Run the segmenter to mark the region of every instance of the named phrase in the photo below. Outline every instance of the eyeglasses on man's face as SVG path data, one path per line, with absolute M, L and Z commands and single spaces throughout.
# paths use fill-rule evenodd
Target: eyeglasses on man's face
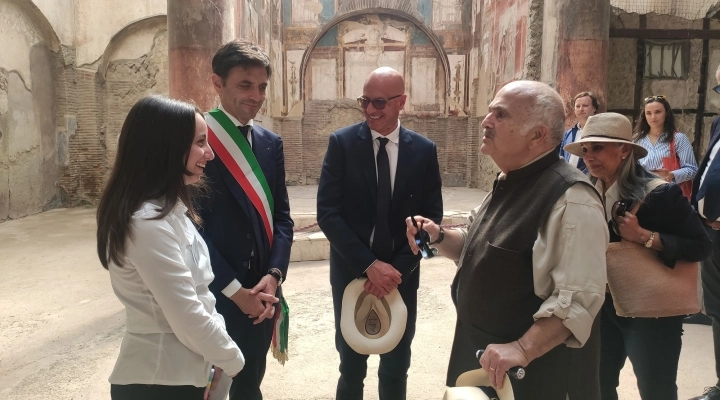
M 382 98 L 370 99 L 364 96 L 361 96 L 357 98 L 358 103 L 362 109 L 366 109 L 371 102 L 374 108 L 380 110 L 384 109 L 389 101 L 402 96 L 402 94 L 398 95 L 394 96 L 387 99 Z
M 651 101 L 662 100 L 666 100 L 666 96 L 662 95 L 657 95 L 653 96 L 650 96 L 645 98 L 644 100 L 646 103 Z

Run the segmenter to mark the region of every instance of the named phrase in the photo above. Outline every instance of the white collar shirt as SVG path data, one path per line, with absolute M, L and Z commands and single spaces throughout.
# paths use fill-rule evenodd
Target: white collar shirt
M 221 104 L 219 105 L 218 106 L 218 110 L 219 109 L 225 113 L 234 125 L 238 127 L 245 126 L 250 126 L 250 130 L 249 133 L 247 137 L 250 147 L 252 148 L 253 141 L 252 140 L 252 133 L 254 126 L 254 120 L 250 119 L 247 124 L 243 124 L 228 112 L 225 110 L 222 104 Z
M 223 317 L 215 309 L 215 298 L 208 288 L 214 277 L 211 267 L 208 249 L 195 227 L 185 214 L 188 209 L 180 202 L 162 219 L 149 219 L 158 215 L 159 201 L 145 202 L 131 218 L 132 240 L 126 240 L 126 253 L 122 267 L 110 262 L 109 275 L 114 292 L 126 309 L 126 328 L 117 361 L 109 379 L 112 384 L 141 384 L 206 386 L 211 365 L 217 365 L 230 375 L 237 374 L 244 365 L 244 358 L 239 348 L 227 334 Z
M 395 177 L 397 168 L 398 155 L 399 149 L 399 142 L 400 120 L 395 129 L 388 135 L 384 136 L 373 130 L 371 130 L 376 167 L 376 180 L 377 178 L 377 156 L 380 145 L 378 138 L 383 137 L 389 139 L 388 143 L 385 146 L 388 156 L 390 170 L 391 190 L 394 190 Z
M 374 158 L 376 169 L 376 180 L 377 178 L 377 156 L 380 146 L 380 142 L 377 138 L 384 137 L 389 139 L 385 146 L 388 157 L 390 171 L 391 189 L 391 194 L 394 189 L 395 178 L 397 167 L 399 148 L 399 141 L 400 121 L 398 120 L 397 126 L 392 132 L 385 136 L 373 130 L 371 130 L 374 154 Z M 370 246 L 374 241 L 374 227 L 370 239 Z

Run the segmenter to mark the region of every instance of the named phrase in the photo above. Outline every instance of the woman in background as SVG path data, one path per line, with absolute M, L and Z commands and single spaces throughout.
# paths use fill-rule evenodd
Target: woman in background
M 633 141 L 647 150 L 649 154 L 638 161 L 644 168 L 668 182 L 674 182 L 680 184 L 684 182 L 689 182 L 688 189 L 683 188 L 684 195 L 689 198 L 692 187 L 692 181 L 697 173 L 698 167 L 693 152 L 692 145 L 685 134 L 677 131 L 675 120 L 672 110 L 665 96 L 652 96 L 645 98 L 643 107 L 633 132 Z M 663 159 L 673 162 L 677 160 L 676 169 L 669 169 Z
M 215 311 L 215 299 L 208 287 L 213 277 L 206 245 L 193 224 L 201 222 L 193 209 L 193 185 L 200 181 L 206 162 L 213 159 L 214 155 L 207 141 L 207 127 L 200 112 L 192 105 L 160 96 L 151 96 L 140 100 L 130 111 L 122 128 L 116 160 L 97 212 L 97 252 L 102 265 L 109 270 L 113 290 L 126 309 L 126 330 L 115 366 L 110 378 L 112 399 L 148 399 L 199 400 L 203 398 L 212 365 L 216 366 L 216 378 L 222 370 L 232 377 L 244 367 L 244 358 L 238 347 L 227 334 L 222 316 Z

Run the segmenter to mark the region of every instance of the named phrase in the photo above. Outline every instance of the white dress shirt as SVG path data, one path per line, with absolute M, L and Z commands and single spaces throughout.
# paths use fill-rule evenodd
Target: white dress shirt
M 604 216 L 603 205 L 595 192 L 588 184 L 574 184 L 554 204 L 547 219 L 540 227 L 537 238 L 533 246 L 533 273 L 534 293 L 544 301 L 538 310 L 533 316 L 535 320 L 556 315 L 573 334 L 565 341 L 566 346 L 575 348 L 582 347 L 589 337 L 593 322 L 605 299 L 605 290 L 607 281 L 606 266 L 606 251 L 609 240 L 609 234 Z M 472 224 L 482 205 L 469 212 L 468 226 Z M 461 232 L 466 240 L 468 228 L 461 228 Z M 503 173 L 497 179 L 504 179 Z M 488 199 L 487 195 L 483 203 Z
M 703 183 L 713 161 L 720 162 L 720 161 L 715 160 L 717 156 L 720 149 L 720 140 L 714 146 L 711 151 L 709 156 L 708 161 L 701 177 L 700 182 L 698 187 L 702 187 Z M 699 213 L 703 218 L 706 218 L 703 212 L 704 208 L 705 199 L 703 197 L 702 199 L 698 199 L 698 203 Z M 711 184 L 717 184 L 716 182 Z M 717 220 L 720 221 L 720 218 Z
M 380 146 L 380 141 L 377 139 L 383 137 L 389 139 L 385 146 L 388 157 L 390 171 L 391 193 L 394 191 L 394 185 L 397 166 L 399 147 L 399 139 L 400 121 L 398 120 L 397 126 L 392 132 L 385 136 L 373 130 L 371 132 L 374 154 L 374 158 L 376 166 L 376 181 L 377 179 L 377 156 Z M 374 227 L 370 237 L 370 244 L 371 248 L 374 238 Z M 372 262 L 368 268 L 371 266 L 376 262 Z
M 251 126 L 250 131 L 247 137 L 251 149 L 252 147 L 252 130 L 254 126 L 254 120 L 249 120 L 247 124 L 243 124 L 240 122 L 223 108 L 222 103 L 217 107 L 224 112 L 235 126 Z M 225 288 L 221 290 L 224 295 L 229 298 L 239 291 L 242 287 L 242 285 L 237 279 L 233 279 Z
M 390 139 L 385 146 L 387 152 L 390 170 L 391 192 L 394 190 L 395 175 L 396 175 L 399 146 L 399 140 L 400 120 L 395 128 L 392 132 L 385 136 L 371 129 L 371 133 L 373 141 L 373 146 L 376 169 L 376 180 L 377 178 L 377 155 L 379 151 L 380 143 L 378 138 L 383 137 Z
M 158 216 L 159 201 L 147 202 L 131 217 L 131 239 L 126 240 L 126 254 L 123 267 L 110 262 L 109 271 L 113 290 L 126 309 L 126 330 L 115 367 L 108 381 L 113 384 L 145 384 L 206 386 L 211 365 L 218 365 L 230 376 L 237 374 L 244 367 L 244 358 L 239 348 L 226 332 L 223 317 L 215 311 L 215 298 L 208 287 L 214 277 L 210 264 L 207 246 L 185 213 L 187 209 L 180 201 L 168 215 L 160 219 L 149 219 Z
M 219 104 L 217 109 L 219 109 L 225 113 L 234 125 L 238 127 L 243 126 L 250 126 L 250 131 L 251 133 L 254 126 L 254 120 L 250 119 L 247 124 L 243 124 L 228 112 L 226 111 L 222 105 L 223 104 Z M 252 149 L 252 134 L 249 133 L 247 137 L 250 146 Z

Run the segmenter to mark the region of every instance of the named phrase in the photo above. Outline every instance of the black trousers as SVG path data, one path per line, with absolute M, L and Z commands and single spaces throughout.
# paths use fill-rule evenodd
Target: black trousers
M 405 400 L 407 390 L 407 372 L 410 366 L 411 356 L 411 344 L 415 333 L 417 314 L 417 287 L 419 283 L 419 270 L 415 270 L 408 281 L 399 286 L 398 290 L 407 308 L 407 323 L 404 335 L 395 349 L 385 354 L 380 355 L 380 361 L 378 373 L 379 383 L 379 400 Z M 342 298 L 346 285 L 338 284 L 332 286 L 332 291 L 335 322 L 335 344 L 340 357 L 340 375 L 336 392 L 336 400 L 363 400 L 364 379 L 367 373 L 367 360 L 369 356 L 356 353 L 345 341 L 342 335 L 340 325 L 340 317 L 342 306 Z
M 712 229 L 706 226 L 707 232 L 711 239 L 713 251 L 701 264 L 701 273 L 705 311 L 713 320 L 712 325 L 714 347 L 716 376 L 718 377 L 718 384 L 720 384 L 720 232 Z
M 216 308 L 224 317 L 228 334 L 236 343 L 245 357 L 245 367 L 234 377 L 230 390 L 229 400 L 262 400 L 263 397 L 260 388 L 266 369 L 266 357 L 271 343 L 274 324 L 274 319 L 267 319 L 257 325 L 253 325 L 254 319 L 251 319 L 238 308 L 236 304 L 224 295 L 220 294 L 216 296 L 217 301 Z
M 122 385 L 111 384 L 111 400 L 202 400 L 205 388 L 192 386 L 177 386 L 155 385 L 138 384 Z
M 641 400 L 678 400 L 676 380 L 678 365 L 682 344 L 683 322 L 684 316 L 656 318 L 627 318 L 616 315 L 611 295 L 607 294 L 601 312 L 601 350 L 600 373 L 601 399 L 606 400 L 618 400 L 617 388 L 619 384 L 619 376 L 627 358 L 631 361 L 636 378 Z

